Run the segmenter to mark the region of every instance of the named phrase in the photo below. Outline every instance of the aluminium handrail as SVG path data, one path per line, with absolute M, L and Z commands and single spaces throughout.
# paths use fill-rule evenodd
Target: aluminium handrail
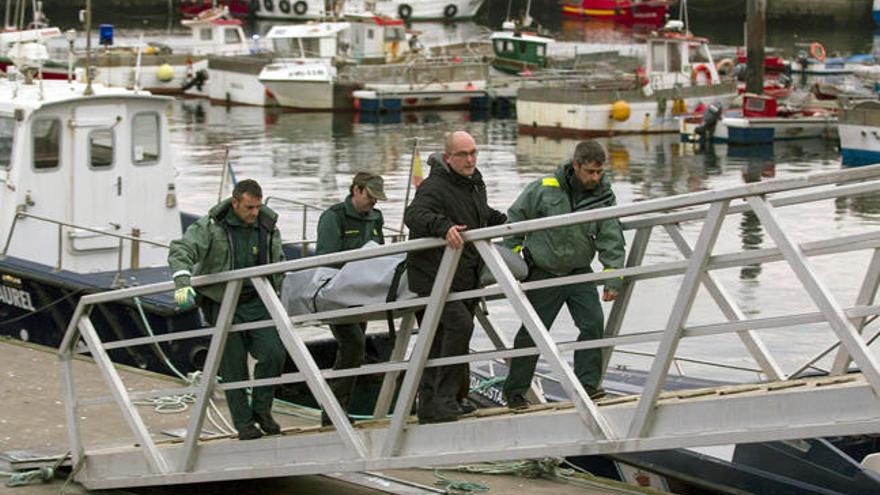
M 225 282 L 230 299 L 243 280 L 251 280 L 272 315 L 272 321 L 299 370 L 298 381 L 304 380 L 337 427 L 337 432 L 355 456 L 380 463 L 397 455 L 403 428 L 421 371 L 427 366 L 437 366 L 540 353 L 548 362 L 575 406 L 578 415 L 599 442 L 613 442 L 621 448 L 635 449 L 648 438 L 658 386 L 665 378 L 679 340 L 687 337 L 746 332 L 753 328 L 767 329 L 814 322 L 828 322 L 863 372 L 874 392 L 880 389 L 880 370 L 858 339 L 857 328 L 847 322 L 880 312 L 880 308 L 870 302 L 848 308 L 837 307 L 815 278 L 804 259 L 809 255 L 872 249 L 875 255 L 861 292 L 877 285 L 880 262 L 880 233 L 870 232 L 795 245 L 780 229 L 772 208 L 834 197 L 880 191 L 880 165 L 774 181 L 642 202 L 465 232 L 464 241 L 474 244 L 499 282 L 499 286 L 458 293 L 447 292 L 460 252 L 447 247 L 431 295 L 417 299 L 289 317 L 266 279 L 267 275 L 393 254 L 446 246 L 442 239 L 422 239 L 372 248 L 331 254 L 192 278 L 195 286 Z M 683 214 L 690 220 L 704 220 L 703 231 L 688 260 L 647 264 L 637 263 L 609 273 L 593 273 L 537 282 L 517 283 L 490 246 L 492 238 L 614 218 L 635 217 L 623 226 L 640 231 L 681 223 Z M 624 276 L 630 286 L 639 279 L 685 273 L 667 328 L 655 332 L 609 337 L 592 341 L 557 344 L 552 342 L 522 296 L 523 290 Z M 686 327 L 686 318 L 698 288 L 713 269 L 777 260 L 788 261 L 820 312 L 752 320 L 729 318 L 726 323 Z M 423 324 L 409 359 L 369 365 L 352 370 L 318 371 L 293 328 L 296 323 L 419 306 L 425 306 Z M 651 341 L 660 342 L 653 369 L 627 432 L 608 424 L 573 376 L 570 367 L 560 357 L 559 352 Z M 427 342 L 432 341 L 440 308 L 447 301 L 503 293 L 527 327 L 538 348 L 498 350 L 429 360 Z M 341 407 L 327 387 L 325 377 L 405 371 L 392 421 L 386 429 L 380 450 L 367 449 L 360 434 L 348 427 Z M 732 200 L 746 199 L 778 246 L 744 253 L 712 255 L 714 238 L 724 218 L 738 209 L 726 207 Z M 82 297 L 60 348 L 65 365 L 69 367 L 74 342 L 82 334 L 94 356 L 125 341 L 102 344 L 89 319 L 87 308 L 97 303 L 170 290 L 174 284 L 167 282 Z M 125 390 L 112 390 L 139 441 L 149 465 L 164 469 L 164 459 L 149 437 L 136 410 L 125 404 Z M 206 331 L 215 335 L 265 326 L 266 322 L 232 325 L 228 323 Z M 829 185 L 829 190 L 764 201 L 765 195 Z M 288 375 L 276 379 L 222 384 L 222 389 L 286 382 Z M 189 438 L 181 458 L 192 459 L 197 438 Z M 81 443 L 75 434 L 71 445 L 75 458 L 84 456 Z M 115 373 L 106 355 L 98 361 L 104 373 Z M 708 213 L 698 210 L 668 213 L 674 209 L 699 207 L 712 204 Z M 68 410 L 75 404 L 73 389 L 67 395 Z M 197 436 L 201 425 L 192 423 L 189 435 Z M 850 186 L 842 183 L 868 181 Z M 172 334 L 162 339 L 186 336 Z M 75 415 L 68 414 L 69 421 L 76 421 Z

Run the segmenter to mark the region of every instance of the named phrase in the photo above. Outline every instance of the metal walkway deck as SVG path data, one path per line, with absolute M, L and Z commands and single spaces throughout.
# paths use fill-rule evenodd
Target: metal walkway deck
M 464 239 L 475 245 L 499 284 L 464 293 L 448 293 L 461 250 L 446 249 L 431 296 L 424 298 L 290 317 L 265 277 L 271 274 L 445 245 L 439 240 L 425 239 L 194 278 L 194 285 L 228 282 L 216 328 L 117 342 L 100 342 L 88 316 L 88 307 L 104 302 L 173 290 L 170 282 L 82 297 L 61 348 L 70 443 L 74 462 L 83 466 L 76 479 L 89 488 L 109 488 L 432 465 L 519 458 L 624 452 L 695 446 L 880 432 L 880 367 L 861 332 L 869 317 L 880 313 L 874 301 L 880 279 L 880 233 L 876 229 L 800 244 L 786 231 L 776 209 L 880 190 L 880 165 L 703 192 L 467 232 Z M 453 423 L 417 425 L 409 415 L 422 371 L 427 366 L 488 361 L 538 353 L 542 356 L 572 402 L 536 406 L 527 411 L 487 410 Z M 495 237 L 618 217 L 626 229 L 635 229 L 625 269 L 525 283 L 516 281 L 490 242 Z M 337 427 L 291 431 L 284 435 L 243 442 L 222 438 L 199 438 L 210 394 L 217 390 L 304 381 Z M 391 361 L 349 370 L 319 370 L 296 329 L 307 322 L 425 307 L 421 329 L 409 346 L 414 317 L 405 315 Z M 556 343 L 523 295 L 526 289 L 599 280 L 625 276 L 626 287 L 610 312 L 604 340 Z M 498 350 L 428 360 L 428 352 L 444 301 L 476 297 L 504 298 L 526 326 L 537 348 L 514 350 L 482 314 L 479 320 Z M 107 349 L 208 335 L 212 339 L 201 385 L 170 390 L 127 391 L 106 354 Z M 669 394 L 660 393 L 681 338 L 705 337 L 735 332 L 769 381 Z M 657 342 L 657 352 L 642 395 L 591 402 L 561 353 L 583 348 L 602 347 Z M 748 319 L 711 272 L 717 269 L 772 262 L 786 262 L 818 312 Z M 274 324 L 299 372 L 275 379 L 217 384 L 214 379 L 227 333 Z M 831 377 L 797 378 L 802 368 L 787 376 L 756 334 L 774 329 L 824 322 L 837 338 L 839 347 Z M 351 426 L 327 385 L 327 378 L 378 373 L 386 374 L 374 417 L 386 418 L 397 375 L 404 373 L 393 414 L 388 418 Z M 621 333 L 622 321 L 637 281 L 683 275 L 677 294 L 666 301 L 652 301 L 656 306 L 672 303 L 664 329 Z M 156 442 L 132 400 L 174 393 L 195 393 L 197 398 L 183 442 Z M 808 257 L 862 251 L 870 261 L 853 306 L 845 308 L 816 276 Z M 77 426 L 81 408 L 113 400 L 133 431 L 134 445 L 112 449 L 89 445 Z M 725 217 L 751 209 L 777 247 L 729 253 L 712 254 Z M 102 400 L 78 397 L 70 361 L 81 337 L 105 376 L 111 396 Z M 272 321 L 230 325 L 233 310 L 244 279 L 250 279 L 272 315 Z M 689 327 L 686 321 L 700 286 L 705 287 L 728 321 Z M 683 260 L 642 264 L 653 227 L 663 228 L 683 256 Z M 698 239 L 692 247 L 679 229 L 682 222 L 701 223 Z M 863 373 L 845 375 L 851 358 Z

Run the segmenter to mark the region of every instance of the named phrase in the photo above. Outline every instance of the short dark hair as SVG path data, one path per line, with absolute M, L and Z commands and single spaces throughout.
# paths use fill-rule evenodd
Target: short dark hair
M 599 164 L 604 164 L 606 157 L 604 149 L 600 143 L 594 140 L 587 140 L 579 143 L 576 147 L 573 156 L 574 161 L 580 164 L 585 164 L 591 162 L 595 162 Z
M 254 179 L 246 179 L 237 183 L 234 188 L 232 195 L 235 199 L 239 200 L 246 193 L 256 198 L 262 198 L 262 190 L 260 185 Z

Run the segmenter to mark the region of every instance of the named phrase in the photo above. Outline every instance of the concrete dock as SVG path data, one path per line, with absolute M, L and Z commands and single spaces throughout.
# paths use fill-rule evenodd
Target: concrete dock
M 68 444 L 62 399 L 60 368 L 55 350 L 5 338 L 0 338 L 0 444 L 0 455 L 12 451 L 26 451 L 50 455 L 61 455 L 67 451 Z M 324 495 L 341 493 L 359 495 L 391 493 L 446 493 L 434 485 L 437 479 L 432 470 L 408 469 L 379 473 L 379 480 L 346 476 L 307 476 L 199 484 L 139 489 L 135 493 L 155 495 L 208 493 L 237 495 L 254 491 L 256 485 L 260 494 L 288 493 Z M 641 494 L 657 492 L 600 479 L 582 479 L 577 482 L 569 482 L 559 479 L 528 479 L 512 475 L 496 475 L 450 472 L 443 472 L 446 478 L 487 485 L 493 494 L 549 493 L 562 495 Z M 81 411 L 83 433 L 97 445 L 104 446 L 131 444 L 133 437 L 113 403 L 87 407 Z M 75 362 L 76 388 L 85 396 L 94 398 L 108 395 L 99 371 L 89 358 L 83 357 Z M 172 388 L 178 383 L 170 377 L 129 367 L 120 367 L 120 375 L 127 387 L 137 390 Z M 151 406 L 143 406 L 138 409 L 158 439 L 162 437 L 161 430 L 170 432 L 185 425 L 188 413 L 158 414 Z M 64 484 L 68 470 L 64 470 L 50 483 L 11 488 L 5 486 L 6 477 L 0 478 L 0 495 L 56 495 Z M 276 418 L 284 429 L 317 425 L 317 418 L 293 416 L 276 410 Z M 80 486 L 73 482 L 64 489 L 66 494 L 88 493 Z M 10 471 L 8 464 L 0 460 L 0 471 Z M 218 407 L 226 414 L 225 402 L 218 400 Z

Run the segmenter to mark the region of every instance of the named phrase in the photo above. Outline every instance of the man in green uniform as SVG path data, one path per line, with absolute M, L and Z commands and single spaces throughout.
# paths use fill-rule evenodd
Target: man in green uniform
M 240 182 L 234 188 L 232 197 L 222 201 L 212 208 L 209 213 L 192 224 L 182 238 L 171 243 L 168 260 L 176 288 L 175 298 L 181 309 L 191 308 L 198 301 L 208 322 L 215 325 L 226 284 L 215 284 L 194 289 L 190 284 L 190 276 L 216 273 L 281 261 L 283 257 L 281 237 L 276 225 L 278 214 L 262 204 L 262 190 L 256 181 L 248 179 Z M 247 360 L 248 352 L 256 359 L 254 379 L 272 378 L 281 375 L 286 355 L 277 331 L 273 326 L 253 330 L 229 333 L 220 363 L 219 376 L 225 383 L 249 379 Z M 280 433 L 280 427 L 270 414 L 274 398 L 274 385 L 253 388 L 250 403 L 245 389 L 229 390 L 225 392 L 233 423 L 241 440 L 260 438 L 264 434 L 271 435 Z M 234 324 L 272 319 L 250 281 L 246 281 L 243 285 L 233 320 Z M 270 278 L 277 292 L 283 275 L 279 274 Z
M 349 190 L 350 194 L 343 201 L 332 206 L 323 212 L 319 220 L 316 253 L 318 255 L 360 248 L 370 241 L 384 245 L 382 212 L 374 207 L 378 200 L 386 200 L 383 180 L 380 176 L 365 172 L 359 172 L 354 177 Z M 330 325 L 331 330 L 338 344 L 333 370 L 360 367 L 364 361 L 366 323 L 351 323 Z M 351 400 L 357 377 L 346 377 L 333 380 L 330 385 L 341 406 L 347 411 Z M 322 413 L 322 426 L 330 425 L 331 421 L 326 413 Z
M 532 281 L 591 272 L 591 263 L 596 253 L 606 271 L 621 268 L 624 263 L 625 245 L 621 227 L 616 218 L 602 221 L 544 230 L 506 238 L 504 244 L 515 250 L 521 249 L 530 269 L 527 281 Z M 526 187 L 508 211 L 509 223 L 611 206 L 616 204 L 610 181 L 604 173 L 605 151 L 596 140 L 578 143 L 571 161 L 559 166 L 554 176 L 536 180 Z M 527 297 L 548 330 L 565 303 L 579 331 L 578 341 L 597 339 L 603 336 L 603 312 L 594 282 L 574 284 L 527 291 Z M 525 395 L 531 383 L 538 356 L 526 356 L 513 359 L 504 387 L 504 396 L 510 408 L 517 409 L 529 407 Z M 602 349 L 587 349 L 574 352 L 574 372 L 592 399 L 599 398 L 605 394 L 600 386 L 602 359 Z M 621 279 L 609 279 L 605 283 L 602 301 L 613 301 L 622 283 Z M 515 349 L 535 345 L 523 325 L 515 337 Z

